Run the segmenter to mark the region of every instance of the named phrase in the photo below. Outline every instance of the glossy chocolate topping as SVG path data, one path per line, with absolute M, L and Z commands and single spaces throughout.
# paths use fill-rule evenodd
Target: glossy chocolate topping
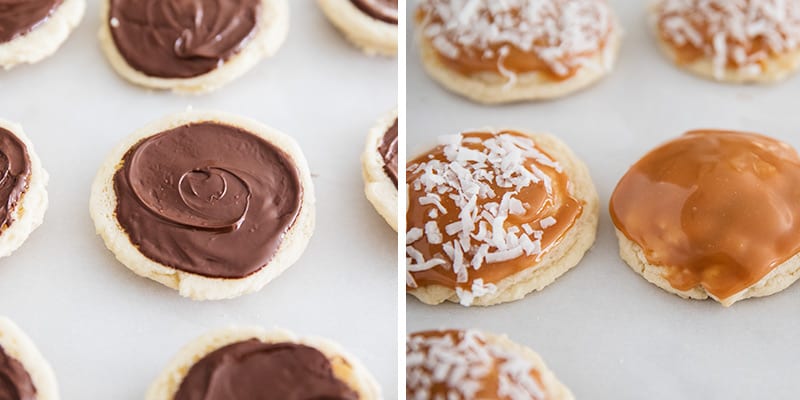
M 164 265 L 188 272 L 216 278 L 243 278 L 258 271 L 271 261 L 300 211 L 303 193 L 299 172 L 290 157 L 274 145 L 257 136 L 239 128 L 212 122 L 203 122 L 181 126 L 144 139 L 131 148 L 123 158 L 123 164 L 114 177 L 114 186 L 117 198 L 116 218 L 134 245 L 147 257 Z
M 117 49 L 130 66 L 145 75 L 163 78 L 190 78 L 210 72 L 241 50 L 257 31 L 262 0 L 110 0 L 109 25 Z
M 56 8 L 61 4 L 63 0 L 0 0 L 0 43 L 8 42 L 31 31 L 49 18 Z
M 383 136 L 378 150 L 384 162 L 384 170 L 397 187 L 398 159 L 398 120 L 396 119 L 392 125 Z
M 36 390 L 30 376 L 24 366 L 17 360 L 6 354 L 0 345 L 0 400 L 36 400 Z
M 510 400 L 517 399 L 544 400 L 548 398 L 542 386 L 540 373 L 530 361 L 522 354 L 518 354 L 488 341 L 485 335 L 477 331 L 446 330 L 413 333 L 407 338 L 406 393 L 407 399 L 477 399 Z
M 366 14 L 385 22 L 393 24 L 398 24 L 398 0 L 351 0 L 353 4 Z
M 634 165 L 620 181 L 611 198 L 610 211 L 616 227 L 629 239 L 641 247 L 649 263 L 664 267 L 664 276 L 675 289 L 686 290 L 701 286 L 720 299 L 726 299 L 759 281 L 779 265 L 800 251 L 800 158 L 789 145 L 767 137 L 753 134 L 722 131 L 692 131 L 653 150 Z
M 28 188 L 31 170 L 31 162 L 25 144 L 21 142 L 19 138 L 10 131 L 0 128 L 0 230 L 4 230 L 14 222 L 14 218 L 13 213 L 18 203 L 25 192 Z
M 314 348 L 303 345 L 290 343 L 265 343 L 254 339 L 225 346 L 209 354 L 192 366 L 183 380 L 173 400 L 229 400 L 236 399 L 259 400 L 358 400 L 358 395 L 334 375 L 332 364 L 323 353 Z
M 529 136 L 515 132 L 506 131 L 497 133 L 473 132 L 442 139 L 448 144 L 441 145 L 409 162 L 407 169 L 408 200 L 407 217 L 408 288 L 438 285 L 456 290 L 462 304 L 470 305 L 472 298 L 493 292 L 495 284 L 512 275 L 535 265 L 547 251 L 560 242 L 582 213 L 583 201 L 574 198 L 570 191 L 571 181 L 558 162 L 539 148 Z

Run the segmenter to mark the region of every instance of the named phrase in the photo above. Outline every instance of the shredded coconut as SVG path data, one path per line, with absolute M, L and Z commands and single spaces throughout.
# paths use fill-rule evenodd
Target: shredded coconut
M 536 55 L 557 76 L 565 77 L 580 67 L 586 66 L 603 68 L 603 65 L 591 65 L 593 57 L 603 50 L 604 44 L 614 24 L 609 6 L 604 0 L 422 0 L 420 7 L 426 17 L 422 24 L 422 33 L 442 55 L 451 59 L 457 59 L 466 52 L 473 56 L 496 61 L 498 70 L 510 83 L 516 81 L 516 74 L 504 64 L 512 48 Z
M 517 197 L 522 189 L 539 184 L 548 195 L 553 195 L 553 180 L 542 168 L 562 173 L 561 166 L 537 148 L 530 138 L 514 133 L 496 133 L 477 144 L 469 134 L 449 136 L 440 140 L 443 157 L 428 157 L 425 161 L 409 166 L 410 186 L 425 193 L 418 197 L 419 206 L 428 206 L 445 216 L 448 212 L 441 199 L 452 201 L 458 215 L 448 215 L 445 221 L 453 221 L 441 227 L 439 214 L 421 213 L 428 216 L 419 226 L 410 226 L 407 235 L 407 269 L 409 273 L 423 271 L 439 266 L 451 269 L 459 286 L 455 291 L 462 305 L 470 306 L 476 298 L 497 292 L 496 286 L 473 275 L 486 264 L 498 263 L 526 256 L 538 257 L 542 252 L 542 232 L 556 224 L 555 218 L 547 217 L 538 222 L 541 229 L 535 229 L 528 223 L 519 226 L 506 227 L 506 221 L 511 217 L 525 214 L 530 206 Z M 444 254 L 433 254 L 429 261 L 414 245 L 420 239 L 426 242 L 423 246 L 440 245 Z
M 800 45 L 800 3 L 792 0 L 661 0 L 657 7 L 659 28 L 668 40 L 678 47 L 690 46 L 701 51 L 712 60 L 715 77 L 722 78 L 728 66 L 732 66 L 742 72 L 756 74 L 763 72 L 762 62 L 774 54 L 783 54 L 797 49 Z
M 546 397 L 540 384 L 532 375 L 535 366 L 528 360 L 497 345 L 489 344 L 481 333 L 471 330 L 461 332 L 441 332 L 411 335 L 407 341 L 406 369 L 408 398 L 416 400 L 442 399 L 453 400 L 463 400 L 474 399 L 485 389 L 486 381 L 494 371 L 497 375 L 497 392 L 493 398 L 505 398 L 515 400 L 542 400 Z M 434 393 L 435 386 L 444 387 L 445 395 L 438 391 Z

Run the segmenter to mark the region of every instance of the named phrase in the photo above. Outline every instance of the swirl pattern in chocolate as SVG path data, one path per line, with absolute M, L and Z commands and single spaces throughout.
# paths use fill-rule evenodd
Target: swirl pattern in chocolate
M 470 306 L 476 298 L 497 292 L 497 282 L 534 266 L 549 249 L 558 244 L 582 213 L 584 202 L 573 197 L 570 191 L 570 180 L 557 161 L 540 149 L 528 135 L 510 131 L 495 132 L 473 132 L 441 138 L 443 144 L 409 162 L 407 168 L 408 203 L 407 214 L 407 285 L 409 289 L 436 285 L 454 289 L 462 305 Z
M 173 400 L 229 400 L 233 399 L 276 400 L 296 399 L 301 400 L 321 399 L 330 400 L 358 400 L 358 395 L 334 375 L 332 364 L 323 353 L 312 347 L 291 343 L 265 343 L 253 339 L 228 345 L 212 352 L 204 357 L 190 368 L 183 380 Z
M 37 391 L 29 374 L 23 365 L 17 360 L 8 355 L 0 345 L 0 400 L 36 400 L 36 395 Z
M 619 182 L 611 198 L 610 210 L 614 225 L 629 239 L 640 247 L 649 263 L 663 268 L 663 277 L 677 290 L 685 291 L 700 286 L 720 300 L 727 299 L 758 282 L 777 267 L 800 251 L 800 158 L 795 150 L 785 143 L 761 135 L 724 131 L 692 131 L 655 149 L 635 164 Z
M 128 151 L 114 177 L 114 187 L 117 199 L 116 216 L 120 225 L 143 255 L 161 264 L 188 272 L 215 278 L 243 278 L 258 271 L 271 261 L 300 212 L 303 191 L 298 170 L 289 156 L 276 146 L 243 129 L 213 122 L 203 122 L 181 126 L 143 139 Z
M 190 78 L 211 72 L 240 51 L 256 33 L 260 18 L 261 0 L 110 0 L 109 18 L 108 22 L 115 45 L 121 55 L 131 67 L 148 76 L 164 78 Z
M 29 32 L 47 20 L 63 0 L 0 0 L 0 43 L 8 42 L 16 38 Z
M 381 156 L 384 163 L 384 170 L 387 175 L 397 187 L 398 181 L 398 121 L 396 118 L 393 124 L 382 137 L 381 142 L 378 148 L 378 151 Z
M 366 14 L 381 21 L 396 25 L 398 22 L 398 0 L 351 0 L 354 5 Z
M 31 171 L 31 162 L 25 145 L 15 134 L 0 127 L 0 230 L 4 230 L 14 222 L 14 212 L 23 195 L 28 189 Z

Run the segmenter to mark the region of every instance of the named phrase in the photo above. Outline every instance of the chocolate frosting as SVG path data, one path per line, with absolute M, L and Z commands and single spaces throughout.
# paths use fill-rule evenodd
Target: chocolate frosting
M 185 125 L 145 138 L 132 147 L 123 158 L 121 167 L 114 176 L 114 187 L 117 198 L 116 215 L 118 222 L 141 253 L 159 263 L 187 272 L 218 278 L 243 278 L 258 271 L 271 261 L 300 211 L 303 193 L 299 172 L 290 157 L 274 145 L 255 135 L 239 128 L 212 122 L 203 122 Z
M 397 188 L 398 182 L 397 178 L 398 166 L 398 120 L 395 119 L 394 123 L 386 132 L 383 136 L 378 150 L 384 162 L 384 170 Z
M 36 390 L 31 378 L 24 366 L 17 360 L 6 354 L 0 345 L 0 400 L 36 400 Z
M 225 400 L 236 399 L 259 400 L 358 400 L 358 395 L 334 375 L 331 363 L 319 350 L 308 346 L 291 343 L 263 343 L 255 339 L 251 339 L 226 346 L 212 352 L 192 366 L 183 380 L 173 400 Z
M 62 0 L 0 0 L 0 43 L 8 42 L 22 35 L 26 34 L 48 19 L 53 12 L 62 2 Z
M 254 35 L 258 24 L 262 0 L 110 0 L 109 24 L 114 42 L 121 55 L 131 67 L 148 76 L 164 78 L 191 78 L 210 72 L 241 50 Z
M 398 22 L 398 0 L 351 0 L 353 4 L 363 12 L 368 15 L 379 20 L 396 25 Z
M 29 184 L 31 169 L 31 163 L 25 144 L 15 135 L 10 131 L 0 128 L 0 229 L 4 229 L 11 225 L 14 221 L 13 216 L 13 212 L 21 198 L 27 189 Z

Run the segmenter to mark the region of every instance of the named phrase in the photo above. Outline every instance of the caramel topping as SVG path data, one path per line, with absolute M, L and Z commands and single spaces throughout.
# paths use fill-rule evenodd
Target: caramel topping
M 407 166 L 408 203 L 407 216 L 408 230 L 407 234 L 408 288 L 438 285 L 454 289 L 463 305 L 470 305 L 476 298 L 496 291 L 495 284 L 505 278 L 535 265 L 550 248 L 559 242 L 581 214 L 584 203 L 572 197 L 569 189 L 570 181 L 557 162 L 538 147 L 528 135 L 506 131 L 496 133 L 474 132 L 442 138 L 443 144 L 413 160 Z
M 465 331 L 450 330 L 422 332 L 411 334 L 407 340 L 407 367 L 406 398 L 413 399 L 488 399 L 506 400 L 519 399 L 546 400 L 547 397 L 543 389 L 540 374 L 529 360 L 498 345 L 488 343 L 485 337 L 479 332 L 471 330 Z
M 722 76 L 726 68 L 738 69 L 755 74 L 762 72 L 764 63 L 770 58 L 797 49 L 800 44 L 800 3 L 794 1 L 778 2 L 767 0 L 745 0 L 741 1 L 717 0 L 661 0 L 656 9 L 658 21 L 657 25 L 661 38 L 673 47 L 680 63 L 691 63 L 705 57 L 712 58 L 715 75 Z
M 719 299 L 726 299 L 758 282 L 775 268 L 800 251 L 800 157 L 789 145 L 767 137 L 754 134 L 722 131 L 693 131 L 652 151 L 634 165 L 620 181 L 611 198 L 610 211 L 616 227 L 643 249 L 649 263 L 664 267 L 664 276 L 675 289 L 684 291 L 700 286 Z
M 502 2 L 483 0 L 467 3 L 449 0 L 424 0 L 418 9 L 417 20 L 423 35 L 435 49 L 441 62 L 451 69 L 465 75 L 486 72 L 498 73 L 513 81 L 518 73 L 543 72 L 555 79 L 566 79 L 591 62 L 605 47 L 614 26 L 610 8 L 604 0 L 552 0 L 540 2 L 532 2 L 525 0 L 507 0 Z

